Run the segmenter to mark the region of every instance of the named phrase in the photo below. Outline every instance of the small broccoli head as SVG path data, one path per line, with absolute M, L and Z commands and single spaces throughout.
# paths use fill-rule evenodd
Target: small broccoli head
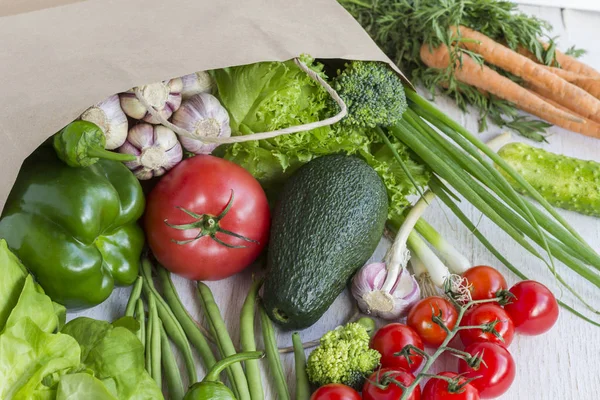
M 364 128 L 366 127 L 373 128 L 377 126 L 392 126 L 399 122 L 407 106 L 403 84 L 400 78 L 387 64 L 379 62 L 354 61 L 347 64 L 345 69 L 334 80 L 332 86 L 348 106 L 348 114 L 340 123 L 344 125 Z
M 367 376 L 372 373 L 379 364 L 381 356 L 377 351 L 369 348 L 370 336 L 365 326 L 359 323 L 351 323 L 327 333 L 321 338 L 319 346 L 309 356 L 306 369 L 310 382 L 320 386 L 332 383 L 341 383 L 359 390 Z

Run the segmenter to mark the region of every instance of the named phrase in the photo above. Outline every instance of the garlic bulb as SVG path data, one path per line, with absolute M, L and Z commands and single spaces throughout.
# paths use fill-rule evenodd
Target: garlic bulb
M 182 148 L 174 132 L 170 129 L 161 125 L 153 125 L 146 123 L 141 123 L 132 127 L 129 131 L 126 142 L 117 150 L 121 153 L 132 154 L 138 158 L 134 161 L 124 163 L 140 180 L 145 180 L 162 175 L 181 161 L 183 156 Z
M 81 120 L 92 122 L 100 128 L 104 134 L 106 139 L 105 148 L 111 150 L 120 147 L 125 141 L 127 137 L 128 127 L 128 121 L 126 116 L 121 107 L 118 95 L 114 95 L 85 110 L 80 117 Z
M 389 320 L 397 319 L 406 316 L 410 309 L 420 298 L 420 290 L 416 280 L 408 271 L 406 268 L 401 269 L 392 287 L 389 291 L 383 289 L 383 285 L 388 275 L 388 268 L 384 262 L 368 264 L 361 268 L 354 277 L 352 283 L 351 291 L 358 304 L 360 310 L 367 314 Z
M 173 113 L 180 107 L 182 99 L 181 92 L 183 85 L 181 78 L 176 78 L 168 81 L 158 82 L 138 87 L 140 94 L 147 102 L 151 106 L 165 119 L 170 118 Z M 119 95 L 122 109 L 129 117 L 147 122 L 153 124 L 158 124 L 162 122 L 152 115 L 144 105 L 136 96 L 134 89 L 132 89 Z
M 182 95 L 182 99 L 185 100 L 197 94 L 202 93 L 211 93 L 215 84 L 212 78 L 208 72 L 204 71 L 199 71 L 194 73 L 183 76 L 181 78 L 183 85 L 181 93 Z
M 209 154 L 219 145 L 214 143 L 205 143 L 200 140 L 204 137 L 231 137 L 231 129 L 229 123 L 229 116 L 227 110 L 222 106 L 217 98 L 207 93 L 201 93 L 193 96 L 183 102 L 181 106 L 174 114 L 172 118 L 173 124 L 190 132 L 196 139 L 181 135 L 179 137 L 184 148 L 189 151 L 196 154 Z

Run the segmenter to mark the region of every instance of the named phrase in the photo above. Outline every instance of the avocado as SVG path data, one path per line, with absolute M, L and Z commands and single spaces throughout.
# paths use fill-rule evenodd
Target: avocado
M 330 155 L 314 159 L 297 170 L 284 185 L 274 210 L 267 259 L 267 276 L 264 284 L 263 301 L 268 314 L 274 322 L 287 329 L 301 329 L 312 325 L 321 317 L 346 286 L 353 275 L 371 256 L 382 236 L 388 212 L 388 200 L 385 186 L 377 173 L 365 162 L 357 157 L 341 155 Z

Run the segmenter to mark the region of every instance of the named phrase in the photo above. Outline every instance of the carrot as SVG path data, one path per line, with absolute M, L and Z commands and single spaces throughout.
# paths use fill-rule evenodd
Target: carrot
M 584 124 L 567 121 L 563 124 L 556 124 L 556 125 L 568 130 L 588 136 L 598 138 L 600 138 L 600 124 L 597 123 L 586 118 L 586 123 Z M 547 102 L 562 110 L 566 111 L 570 111 L 565 107 L 546 97 L 542 93 L 537 93 L 540 89 L 533 87 L 529 88 L 530 92 L 542 100 Z
M 566 125 L 566 121 L 583 124 L 583 119 L 567 111 L 562 110 L 546 102 L 509 79 L 504 77 L 485 65 L 480 65 L 467 55 L 462 55 L 462 64 L 457 60 L 454 70 L 454 77 L 460 81 L 513 103 L 521 109 L 539 117 L 553 124 L 561 126 Z M 439 69 L 446 68 L 450 65 L 450 54 L 447 47 L 443 45 L 431 50 L 428 44 L 423 44 L 420 50 L 420 56 L 423 62 L 430 67 Z
M 590 66 L 582 62 L 571 56 L 565 54 L 555 49 L 555 57 L 561 69 L 594 79 L 600 79 L 600 73 Z M 535 55 L 528 50 L 520 46 L 517 50 L 518 53 L 538 63 L 540 62 Z M 541 42 L 546 50 L 548 48 L 549 44 Z
M 555 101 L 585 117 L 600 123 L 600 101 L 584 90 L 571 84 L 529 59 L 496 42 L 487 36 L 463 26 L 459 26 L 460 36 L 469 40 L 461 42 L 460 45 L 469 50 L 480 54 L 488 64 L 492 64 L 523 79 L 549 91 Z M 458 34 L 457 27 L 451 27 L 454 33 Z
M 600 99 L 600 78 L 596 79 L 588 76 L 579 74 L 563 69 L 554 67 L 550 67 L 544 66 L 544 68 L 559 76 L 569 82 L 583 89 L 598 99 Z

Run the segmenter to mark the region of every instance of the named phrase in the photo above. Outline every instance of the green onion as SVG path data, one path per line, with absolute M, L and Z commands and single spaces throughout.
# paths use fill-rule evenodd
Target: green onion
M 477 228 L 452 200 L 445 191 L 440 188 L 437 183 L 432 182 L 431 188 L 446 205 L 459 219 L 492 254 L 510 270 L 522 280 L 528 280 L 529 278 L 525 275 L 502 255 L 487 239 Z M 557 299 L 558 303 L 563 307 L 575 315 L 596 326 L 600 327 L 600 323 L 592 320 L 574 309 L 562 301 Z
M 440 253 L 442 258 L 450 271 L 455 274 L 462 274 L 472 266 L 471 262 L 436 231 L 431 225 L 421 218 L 417 222 L 415 226 L 416 231 Z
M 432 178 L 429 186 L 439 197 L 442 192 L 445 200 L 454 203 L 451 196 L 458 200 L 445 184 L 451 187 L 503 230 L 522 247 L 545 263 L 554 274 L 558 282 L 569 290 L 586 306 L 594 312 L 599 313 L 569 285 L 557 271 L 554 264 L 555 258 L 596 286 L 600 288 L 600 257 L 537 191 L 492 150 L 477 138 L 407 87 L 406 95 L 409 100 L 409 107 L 400 123 L 387 129 L 393 138 L 403 143 L 437 175 Z M 464 258 L 459 261 L 460 255 L 424 221 L 418 221 L 415 229 L 436 247 L 457 273 L 461 273 L 467 265 Z M 505 178 L 504 173 L 519 184 L 527 195 L 538 201 L 544 210 L 540 210 L 515 190 Z M 424 248 L 417 234 L 409 240 L 410 247 Z M 547 253 L 546 257 L 539 253 L 534 244 L 539 246 Z M 496 165 L 489 162 L 485 157 L 489 157 Z M 392 149 L 393 144 L 383 141 Z M 456 208 L 450 208 L 457 215 Z M 452 262 L 456 256 L 457 263 Z M 430 264 L 423 259 L 425 265 Z M 575 311 L 567 306 L 570 311 Z

